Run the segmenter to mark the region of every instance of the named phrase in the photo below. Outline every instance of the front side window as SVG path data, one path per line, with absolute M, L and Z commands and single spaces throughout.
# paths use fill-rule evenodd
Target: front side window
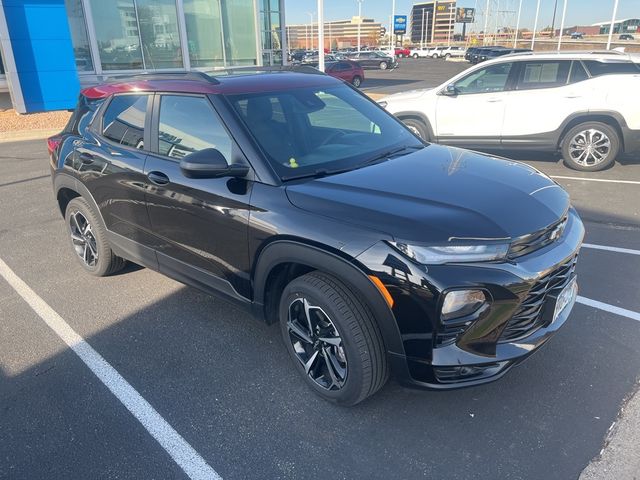
M 472 94 L 498 92 L 504 91 L 513 65 L 513 63 L 499 63 L 476 71 L 457 81 L 455 86 L 459 94 Z
M 569 79 L 569 83 L 576 83 L 585 80 L 589 78 L 588 74 L 580 61 L 573 61 L 572 64 L 571 71 Z
M 328 170 L 357 168 L 381 153 L 401 147 L 420 147 L 424 145 L 412 135 L 399 121 L 347 86 L 341 85 L 328 87 L 304 87 L 283 91 L 226 96 L 278 174 L 284 177 L 304 175 L 319 169 Z
M 522 62 L 517 87 L 518 90 L 549 88 L 566 85 L 571 64 L 571 61 L 528 61 Z
M 107 107 L 102 119 L 102 135 L 106 138 L 121 145 L 140 149 L 144 149 L 144 131 L 145 119 L 147 107 L 148 95 L 119 95 L 114 97 Z
M 158 135 L 159 135 L 159 153 L 178 160 L 191 153 L 210 148 L 214 148 L 220 151 L 229 162 L 231 161 L 232 147 L 232 142 L 230 137 L 207 98 L 200 97 L 173 95 L 163 95 L 160 104 Z

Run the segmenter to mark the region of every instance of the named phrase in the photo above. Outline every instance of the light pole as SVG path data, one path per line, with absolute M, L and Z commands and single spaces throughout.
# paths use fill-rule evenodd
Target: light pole
M 553 13 L 551 26 L 551 30 L 550 35 L 552 39 L 555 33 L 555 24 L 557 9 L 558 0 L 555 0 Z
M 362 12 L 362 6 L 363 0 L 356 0 L 358 4 L 358 19 L 357 40 L 357 51 L 360 52 L 361 48 L 361 34 Z
M 324 46 L 324 23 L 323 4 L 323 0 L 317 0 L 318 18 L 318 46 L 319 62 L 318 69 L 323 73 L 325 69 Z
M 562 39 L 565 22 L 566 12 L 567 8 L 568 0 L 564 0 L 563 12 L 562 15 L 561 24 L 558 41 L 558 48 L 557 46 L 558 53 L 561 49 Z
M 615 24 L 615 20 L 617 13 L 618 6 L 619 0 L 615 0 L 614 5 L 614 7 L 611 21 L 610 26 L 607 45 L 607 49 L 608 51 L 611 47 L 612 37 Z
M 521 17 L 522 4 L 522 0 L 520 0 L 517 18 L 516 28 L 514 42 L 514 48 L 517 48 L 517 42 L 518 38 L 520 21 Z
M 538 23 L 539 14 L 540 6 L 540 0 L 538 0 L 537 3 L 536 13 L 532 37 L 531 50 L 534 50 L 536 34 Z
M 392 12 L 390 26 L 390 51 L 394 51 L 395 44 L 394 40 L 395 34 L 394 30 L 395 10 L 395 0 L 392 0 Z
M 425 13 L 426 9 L 424 7 L 422 10 L 422 33 L 421 37 L 422 43 L 421 41 L 422 46 L 422 50 L 424 50 L 425 30 Z
M 483 45 L 486 45 L 487 30 L 488 26 L 489 12 L 490 4 L 490 0 L 486 0 L 485 16 L 485 20 L 483 32 Z

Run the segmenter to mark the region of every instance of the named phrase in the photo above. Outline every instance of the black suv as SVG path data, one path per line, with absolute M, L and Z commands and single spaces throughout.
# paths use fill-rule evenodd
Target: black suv
M 307 384 L 325 399 L 347 405 L 356 404 L 382 387 L 391 371 L 404 384 L 437 389 L 475 385 L 497 379 L 547 341 L 566 320 L 576 297 L 575 265 L 584 230 L 566 192 L 546 176 L 525 164 L 422 142 L 399 121 L 353 87 L 329 76 L 287 71 L 242 71 L 212 76 L 194 73 L 141 76 L 84 89 L 66 130 L 48 140 L 55 197 L 65 221 L 73 254 L 87 272 L 98 276 L 113 274 L 129 260 L 229 300 L 269 323 L 279 323 L 287 349 Z

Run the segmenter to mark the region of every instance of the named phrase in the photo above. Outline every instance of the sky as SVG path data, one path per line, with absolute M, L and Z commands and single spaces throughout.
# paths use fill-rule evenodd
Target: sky
M 590 25 L 597 22 L 611 21 L 614 0 L 568 0 L 568 5 L 565 26 L 582 25 Z M 491 2 L 491 8 L 502 12 L 500 17 L 505 19 L 505 24 L 515 26 L 519 0 L 471 0 L 458 0 L 456 7 L 468 7 L 472 8 L 477 5 L 477 15 L 484 11 L 487 1 Z M 286 13 L 286 20 L 288 24 L 309 23 L 310 17 L 307 12 L 316 12 L 317 0 L 285 0 Z M 356 0 L 324 0 L 324 11 L 325 21 L 347 19 L 358 14 L 358 5 Z M 392 0 L 363 0 L 362 7 L 363 17 L 373 18 L 388 27 L 392 6 Z M 630 18 L 640 18 L 640 0 L 619 0 L 617 19 Z M 537 0 L 522 0 L 521 27 L 533 29 Z M 540 29 L 551 25 L 555 0 L 541 0 L 539 25 Z M 413 4 L 420 2 L 411 0 L 396 0 L 396 14 L 408 15 Z M 564 0 L 558 0 L 556 28 L 559 28 L 560 20 Z M 318 14 L 314 14 L 315 22 Z

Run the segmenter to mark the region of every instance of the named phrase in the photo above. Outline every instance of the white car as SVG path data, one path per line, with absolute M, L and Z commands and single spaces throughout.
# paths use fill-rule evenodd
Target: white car
M 438 52 L 440 58 L 447 59 L 451 57 L 461 58 L 465 56 L 466 50 L 464 47 L 456 46 L 450 46 Z
M 410 49 L 410 57 L 417 59 L 418 58 L 425 58 L 429 57 L 430 48 L 415 48 L 414 49 Z
M 438 46 L 436 47 L 430 48 L 428 51 L 427 56 L 435 59 L 436 58 L 442 58 L 443 56 L 443 52 L 450 47 L 445 46 Z
M 413 91 L 385 97 L 378 102 L 402 121 L 418 136 L 428 141 L 477 149 L 522 149 L 534 151 L 560 151 L 565 162 L 571 168 L 586 171 L 601 170 L 612 164 L 619 152 L 640 152 L 640 58 L 617 52 L 603 53 L 576 53 L 514 54 L 501 57 L 470 68 L 434 89 Z

